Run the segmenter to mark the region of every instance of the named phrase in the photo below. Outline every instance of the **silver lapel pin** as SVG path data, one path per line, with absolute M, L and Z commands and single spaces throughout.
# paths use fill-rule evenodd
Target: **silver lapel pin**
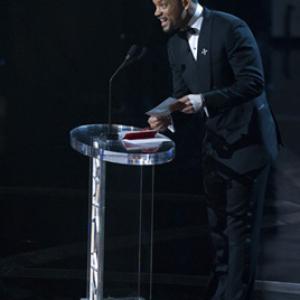
M 201 52 L 202 55 L 207 55 L 208 51 L 206 48 L 203 48 Z

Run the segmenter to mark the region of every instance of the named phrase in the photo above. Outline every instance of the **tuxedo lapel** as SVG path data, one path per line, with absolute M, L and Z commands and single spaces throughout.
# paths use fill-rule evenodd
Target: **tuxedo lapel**
M 178 50 L 185 63 L 190 67 L 191 66 L 196 62 L 191 51 L 186 34 L 184 33 L 179 33 L 178 36 L 180 41 L 178 44 Z
M 197 81 L 199 86 L 201 90 L 200 92 L 205 92 L 210 90 L 211 84 L 211 57 L 212 53 L 211 44 L 212 19 L 211 15 L 211 11 L 204 7 L 203 16 L 203 21 L 198 42 L 197 64 L 198 76 Z
M 209 91 L 211 87 L 212 78 L 211 61 L 211 40 L 212 14 L 210 10 L 204 8 L 203 15 L 203 21 L 201 30 L 198 42 L 198 46 L 197 61 L 195 60 L 190 48 L 188 41 L 185 34 L 179 32 L 176 36 L 173 49 L 176 54 L 178 67 L 181 71 L 184 80 L 191 93 L 201 93 Z

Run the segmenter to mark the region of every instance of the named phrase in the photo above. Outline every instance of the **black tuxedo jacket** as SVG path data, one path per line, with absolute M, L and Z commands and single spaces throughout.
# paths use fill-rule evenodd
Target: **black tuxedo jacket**
M 177 112 L 173 115 L 176 129 L 179 133 L 187 128 L 197 130 L 193 133 L 194 137 L 201 127 L 205 127 L 204 152 L 239 173 L 244 173 L 262 167 L 276 157 L 278 149 L 278 132 L 264 90 L 264 81 L 263 68 L 259 51 L 254 37 L 245 22 L 238 18 L 229 14 L 204 8 L 204 18 L 199 38 L 197 62 L 195 61 L 185 35 L 178 32 L 169 39 L 168 46 L 168 53 L 170 65 L 172 72 L 174 97 L 178 98 L 190 94 L 203 94 L 210 117 L 206 119 L 202 111 L 192 116 Z

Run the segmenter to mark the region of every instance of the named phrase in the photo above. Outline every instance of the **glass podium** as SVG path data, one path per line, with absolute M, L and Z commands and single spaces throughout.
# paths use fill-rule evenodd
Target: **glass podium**
M 90 158 L 90 184 L 88 230 L 88 252 L 87 287 L 87 300 L 152 300 L 153 270 L 154 219 L 155 179 L 155 166 L 167 163 L 173 160 L 175 153 L 175 145 L 173 141 L 158 132 L 153 143 L 151 139 L 144 140 L 142 144 L 135 144 L 123 139 L 125 133 L 141 130 L 135 127 L 121 125 L 91 124 L 78 127 L 70 132 L 71 145 L 73 149 Z

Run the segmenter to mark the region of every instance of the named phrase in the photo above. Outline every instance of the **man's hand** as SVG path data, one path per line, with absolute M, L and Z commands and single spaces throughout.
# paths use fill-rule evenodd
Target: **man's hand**
M 188 114 L 192 114 L 197 112 L 201 110 L 203 107 L 204 102 L 202 96 L 200 95 L 188 95 L 178 99 L 178 102 L 182 103 L 184 105 L 183 108 L 180 109 L 181 112 Z
M 171 118 L 168 116 L 161 117 L 157 117 L 151 116 L 148 120 L 149 126 L 150 124 L 151 129 L 158 131 L 163 131 L 167 129 L 170 124 L 171 126 Z

